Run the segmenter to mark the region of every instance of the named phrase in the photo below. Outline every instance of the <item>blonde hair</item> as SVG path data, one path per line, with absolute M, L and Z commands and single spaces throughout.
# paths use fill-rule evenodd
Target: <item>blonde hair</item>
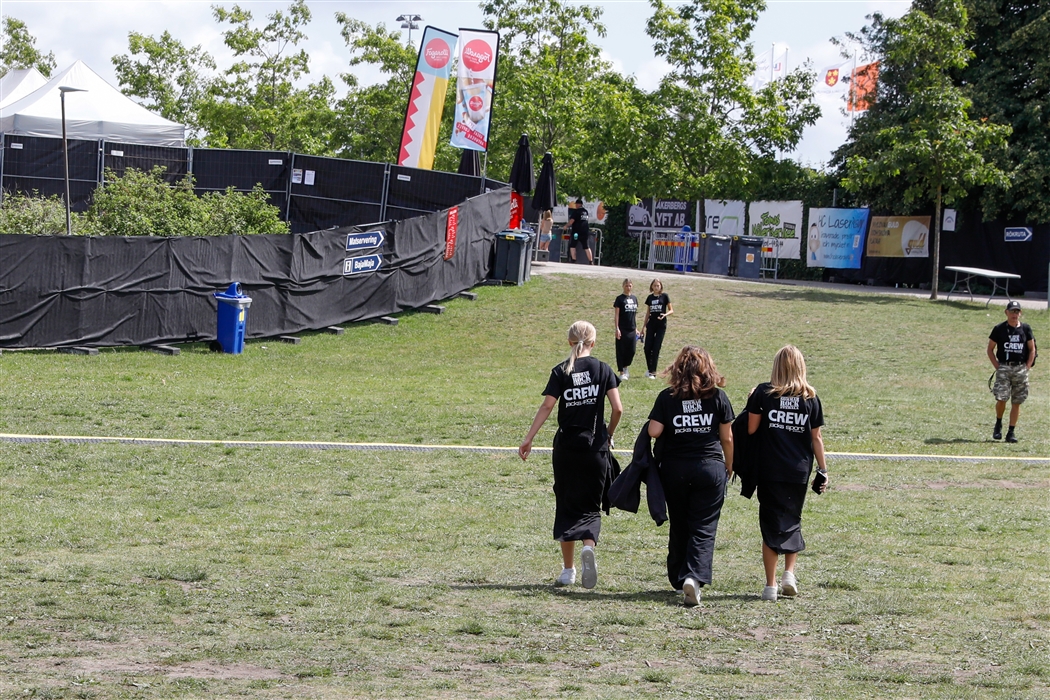
M 587 346 L 594 346 L 596 339 L 596 328 L 589 322 L 580 320 L 573 323 L 568 332 L 568 339 L 572 346 L 569 356 L 563 365 L 564 369 L 566 373 L 570 373 L 574 370 L 575 363 Z
M 633 283 L 631 279 L 629 278 L 624 278 L 624 279 L 621 286 L 631 285 L 633 288 Z
M 552 220 L 553 216 L 552 215 L 552 211 L 548 209 L 543 212 L 542 219 L 545 220 Z
M 663 284 L 659 278 L 654 278 L 649 286 L 649 291 L 654 292 L 653 287 L 659 283 L 662 293 L 663 289 Z
M 705 349 L 695 346 L 684 346 L 666 371 L 673 397 L 680 399 L 690 399 L 707 398 L 713 395 L 718 387 L 725 387 L 725 378 L 719 374 L 709 353 Z
M 816 390 L 807 382 L 807 373 L 805 360 L 800 350 L 795 345 L 786 345 L 777 352 L 774 359 L 771 377 L 772 396 L 800 396 L 808 399 L 816 396 Z

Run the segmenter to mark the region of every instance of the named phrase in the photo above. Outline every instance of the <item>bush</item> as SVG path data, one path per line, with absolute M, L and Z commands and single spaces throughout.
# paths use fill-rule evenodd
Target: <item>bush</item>
M 63 200 L 57 196 L 42 197 L 35 192 L 31 195 L 19 193 L 4 193 L 0 214 L 0 234 L 17 234 L 50 235 L 64 234 L 66 230 L 65 211 Z

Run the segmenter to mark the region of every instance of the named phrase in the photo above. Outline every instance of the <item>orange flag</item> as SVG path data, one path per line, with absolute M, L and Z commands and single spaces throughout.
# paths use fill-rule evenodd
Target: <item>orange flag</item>
M 878 79 L 878 62 L 876 61 L 856 68 L 852 71 L 850 85 L 849 97 L 847 103 L 847 110 L 851 112 L 865 111 L 874 103 L 876 95 L 876 86 Z

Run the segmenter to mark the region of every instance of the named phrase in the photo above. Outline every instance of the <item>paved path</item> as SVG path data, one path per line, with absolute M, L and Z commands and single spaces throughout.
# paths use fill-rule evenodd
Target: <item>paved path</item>
M 906 289 L 850 284 L 829 283 L 818 281 L 755 279 L 744 279 L 732 277 L 697 273 L 686 273 L 668 270 L 651 271 L 627 268 L 548 262 L 540 263 L 534 262 L 531 269 L 533 275 L 571 274 L 592 277 L 623 279 L 625 276 L 634 278 L 636 287 L 648 277 L 657 275 L 666 278 L 676 276 L 744 284 L 760 284 L 814 288 L 856 293 L 861 294 L 895 295 L 929 299 L 929 290 Z M 1017 298 L 1024 309 L 1048 309 L 1047 299 L 1025 298 Z M 991 297 L 991 303 L 1004 308 L 1008 299 L 1002 296 Z M 973 304 L 989 302 L 989 296 L 974 295 Z M 949 301 L 969 301 L 969 296 L 955 293 Z M 940 294 L 940 300 L 944 301 L 944 294 Z

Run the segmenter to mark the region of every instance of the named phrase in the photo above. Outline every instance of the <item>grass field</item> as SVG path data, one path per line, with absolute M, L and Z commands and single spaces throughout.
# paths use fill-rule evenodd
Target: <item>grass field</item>
M 1050 456 L 1050 395 L 1044 358 L 1034 370 L 1015 445 L 992 443 L 986 338 L 1002 309 L 675 276 L 665 280 L 674 305 L 663 359 L 686 341 L 710 348 L 738 411 L 749 387 L 767 378 L 773 352 L 787 341 L 801 346 L 824 403 L 828 451 L 1016 457 L 1018 461 L 831 458 L 832 491 L 808 501 L 803 522 L 809 547 L 799 560 L 800 598 L 763 604 L 756 503 L 733 494 L 722 513 L 712 582 L 699 609 L 684 609 L 663 577 L 666 533 L 644 514 L 612 513 L 603 527 L 597 590 L 553 588 L 560 561 L 550 534 L 553 506 L 549 457 L 538 453 L 525 464 L 509 453 L 389 452 L 271 448 L 0 443 L 0 697 L 594 697 L 1039 698 L 1047 695 L 1050 592 L 1047 522 L 1050 464 L 1029 458 Z M 0 358 L 0 433 L 201 439 L 302 440 L 514 446 L 528 427 L 550 367 L 565 354 L 564 331 L 575 318 L 591 319 L 599 327 L 598 357 L 612 361 L 611 308 L 618 281 L 554 277 L 516 288 L 480 288 L 478 301 L 454 300 L 442 316 L 404 314 L 398 327 L 359 323 L 342 336 L 308 335 L 300 346 L 253 340 L 239 358 L 187 346 L 178 358 L 116 349 L 94 357 L 5 352 Z M 660 384 L 642 379 L 642 357 L 623 391 L 626 436 L 641 426 Z M 1049 337 L 1047 312 L 1024 312 L 1040 340 Z M 549 424 L 536 445 L 550 444 Z

